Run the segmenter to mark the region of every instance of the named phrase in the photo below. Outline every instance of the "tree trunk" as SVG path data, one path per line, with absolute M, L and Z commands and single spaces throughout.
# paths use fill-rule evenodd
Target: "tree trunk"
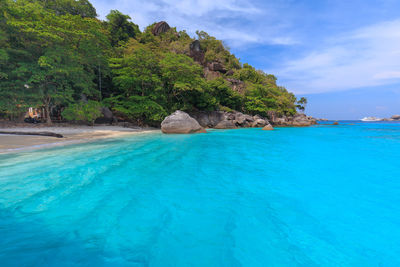
M 52 122 L 50 115 L 50 101 L 47 101 L 46 99 L 45 103 L 46 117 L 46 122 L 49 126 L 50 124 L 51 126 Z

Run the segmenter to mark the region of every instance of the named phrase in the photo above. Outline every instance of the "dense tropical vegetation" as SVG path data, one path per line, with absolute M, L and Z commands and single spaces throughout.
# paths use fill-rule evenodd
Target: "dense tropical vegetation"
M 208 110 L 236 110 L 251 114 L 268 115 L 270 111 L 286 115 L 294 114 L 297 110 L 303 110 L 307 101 L 303 99 L 297 100 L 295 96 L 284 88 L 277 85 L 275 77 L 258 70 L 247 64 L 242 64 L 226 47 L 222 42 L 204 32 L 197 32 L 197 38 L 193 38 L 186 33 L 164 25 L 160 33 L 160 24 L 149 25 L 142 33 L 137 25 L 132 22 L 130 17 L 116 10 L 112 10 L 103 22 L 97 18 L 96 10 L 88 0 L 0 0 L 0 116 L 14 120 L 20 119 L 29 107 L 42 107 L 48 115 L 55 109 L 61 110 L 60 115 L 70 121 L 85 121 L 91 123 L 102 114 L 99 111 L 101 107 L 108 107 L 121 119 L 139 124 L 158 125 L 167 114 L 179 109 L 187 111 Z

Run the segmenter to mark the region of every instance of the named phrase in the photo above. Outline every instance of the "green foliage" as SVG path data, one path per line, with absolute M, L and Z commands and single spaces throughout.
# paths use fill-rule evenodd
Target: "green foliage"
M 209 35 L 203 31 L 196 31 L 202 50 L 205 51 L 205 59 L 206 63 L 216 61 L 222 63 L 229 69 L 239 69 L 241 66 L 239 61 L 234 55 L 230 53 L 228 48 L 224 45 L 222 41 L 216 39 L 216 38 Z
M 301 97 L 298 101 L 297 99 L 297 103 L 296 108 L 302 112 L 304 112 L 308 101 L 305 97 Z
M 101 117 L 101 103 L 92 100 L 88 100 L 88 102 L 87 103 L 83 102 L 79 102 L 77 103 L 71 104 L 66 108 L 63 110 L 62 115 L 64 118 L 70 121 L 84 122 L 93 125 L 95 120 L 100 117 Z
M 129 21 L 131 18 L 127 15 L 122 14 L 119 10 L 111 10 L 109 14 L 105 17 L 107 18 L 106 26 L 110 34 L 111 44 L 114 46 L 121 42 L 125 42 L 129 40 L 129 38 L 133 38 L 140 34 L 139 26 Z
M 47 2 L 37 1 L 16 1 L 6 0 L 7 8 L 4 13 L 7 22 L 0 24 L 0 31 L 5 33 L 3 38 L 7 40 L 7 44 L 1 53 L 8 64 L 5 68 L 5 73 L 0 80 L 0 94 L 12 97 L 17 106 L 44 106 L 48 112 L 52 106 L 59 104 L 66 104 L 79 97 L 82 93 L 98 97 L 99 93 L 94 82 L 97 77 L 95 72 L 104 60 L 105 55 L 103 51 L 109 47 L 108 41 L 100 22 L 96 19 L 83 17 L 82 14 L 74 15 L 67 12 L 63 15 L 59 15 L 53 9 L 45 7 Z M 26 94 L 25 88 L 29 88 L 30 93 Z M 9 110 L 9 106 L 0 108 Z
M 105 102 L 110 105 L 117 115 L 124 117 L 136 122 L 140 125 L 143 125 L 144 123 L 152 125 L 156 125 L 165 118 L 168 114 L 164 108 L 149 96 L 144 96 L 134 95 L 127 97 L 121 95 L 109 98 Z
M 74 15 L 78 15 L 84 18 L 93 18 L 97 17 L 97 15 L 96 10 L 88 0 L 50 0 L 52 1 L 46 0 L 42 0 L 38 1 L 41 2 L 45 8 L 54 10 L 57 15 L 64 15 L 69 14 Z
M 174 109 L 190 110 L 194 110 L 198 109 L 203 110 L 209 110 L 216 106 L 216 100 L 213 98 L 208 89 L 205 81 L 202 77 L 202 68 L 189 57 L 185 55 L 170 53 L 166 53 L 164 58 L 160 61 L 162 78 L 164 82 L 164 85 L 167 90 L 168 94 L 172 97 L 171 101 L 173 104 Z
M 147 95 L 154 91 L 160 90 L 161 82 L 159 77 L 160 69 L 158 61 L 155 55 L 150 50 L 141 48 L 136 50 L 131 54 L 127 55 L 122 58 L 114 58 L 110 60 L 110 66 L 113 70 L 114 77 L 114 81 L 118 88 L 127 96 L 133 95 L 134 94 Z
M 18 117 L 25 112 L 28 106 L 43 107 L 49 112 L 54 106 L 67 107 L 62 114 L 69 120 L 85 121 L 92 123 L 97 115 L 95 100 L 103 100 L 121 118 L 141 124 L 158 125 L 166 115 L 178 109 L 187 111 L 208 110 L 234 110 L 266 116 L 270 111 L 288 115 L 304 110 L 307 103 L 306 98 L 297 100 L 295 96 L 276 84 L 276 77 L 258 70 L 247 64 L 242 65 L 223 42 L 202 31 L 197 32 L 201 50 L 196 56 L 197 63 L 191 57 L 190 45 L 195 40 L 184 31 L 178 32 L 174 27 L 156 36 L 152 34 L 153 24 L 149 26 L 141 33 L 138 26 L 132 22 L 129 17 L 116 10 L 112 10 L 105 21 L 96 20 L 96 11 L 88 0 L 0 0 L 0 113 L 12 118 Z M 212 80 L 206 80 L 204 69 L 212 62 L 217 62 L 230 72 L 213 75 L 207 77 L 219 77 Z M 235 91 L 229 75 L 240 84 L 240 92 Z M 82 94 L 93 100 L 85 104 L 80 101 Z
M 219 78 L 214 80 L 208 81 L 208 85 L 212 93 L 219 105 L 223 106 L 230 110 L 236 110 L 241 111 L 243 105 L 244 97 L 237 92 L 233 91 L 229 85 L 227 81 L 222 78 Z

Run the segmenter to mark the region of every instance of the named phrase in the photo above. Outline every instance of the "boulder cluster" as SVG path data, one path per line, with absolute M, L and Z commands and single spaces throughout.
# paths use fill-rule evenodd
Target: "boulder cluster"
M 194 118 L 204 127 L 210 128 L 221 129 L 249 128 L 254 127 L 263 127 L 269 124 L 268 120 L 257 115 L 255 116 L 247 115 L 240 112 L 209 111 L 211 112 L 194 112 L 189 114 Z
M 277 126 L 291 126 L 300 127 L 309 126 L 317 124 L 317 120 L 314 118 L 310 116 L 308 116 L 304 114 L 297 114 L 293 116 L 284 116 L 278 117 L 272 116 L 272 117 L 270 121 L 272 125 Z
M 189 114 L 179 110 L 165 118 L 161 125 L 161 129 L 163 133 L 176 133 L 180 134 L 193 133 L 206 133 L 205 128 L 224 129 L 249 128 L 263 128 L 263 130 L 274 130 L 273 126 L 309 126 L 317 123 L 314 118 L 302 114 L 298 114 L 294 116 L 286 117 L 286 116 L 277 118 L 273 117 L 271 121 L 258 115 L 253 116 L 237 112 L 212 111 L 208 112 L 203 111 L 199 112 L 193 112 Z

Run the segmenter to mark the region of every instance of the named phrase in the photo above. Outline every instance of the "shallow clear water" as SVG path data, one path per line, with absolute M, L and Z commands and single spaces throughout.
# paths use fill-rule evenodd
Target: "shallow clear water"
M 334 266 L 400 266 L 400 124 L 388 123 L 357 123 L 356 125 L 320 126 L 305 128 L 280 128 L 274 131 L 262 131 L 258 129 L 223 130 L 197 135 L 172 135 L 150 134 L 69 147 L 0 156 L 0 266 Z

